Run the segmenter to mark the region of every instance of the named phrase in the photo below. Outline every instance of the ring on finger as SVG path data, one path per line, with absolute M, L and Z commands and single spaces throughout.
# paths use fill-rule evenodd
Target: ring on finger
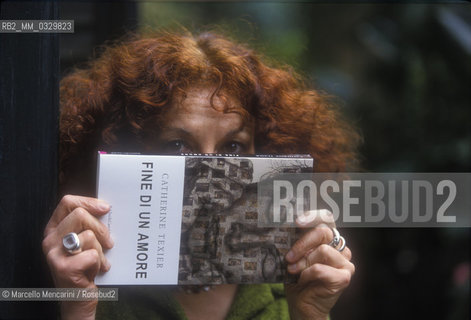
M 340 237 L 341 237 L 337 229 L 335 228 L 331 228 L 331 230 L 333 234 L 333 238 L 329 245 L 335 248 L 339 245 L 340 241 Z
M 336 249 L 340 252 L 341 252 L 345 249 L 346 245 L 346 241 L 344 237 L 342 236 L 340 236 L 340 240 L 341 244 L 339 248 Z
M 340 234 L 336 228 L 331 228 L 333 234 L 333 238 L 331 242 L 328 244 L 332 247 L 335 248 L 340 252 L 341 252 L 345 249 L 346 245 L 346 241 L 344 237 L 340 235 Z M 340 248 L 339 246 L 340 244 Z
M 66 251 L 70 254 L 74 254 L 78 252 L 79 251 L 81 247 L 80 240 L 76 232 L 72 232 L 65 235 L 62 240 L 63 246 Z

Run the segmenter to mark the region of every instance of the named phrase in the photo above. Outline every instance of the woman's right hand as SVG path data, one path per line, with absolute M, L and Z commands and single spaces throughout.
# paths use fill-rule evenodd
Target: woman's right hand
M 55 286 L 59 288 L 95 288 L 94 279 L 99 271 L 108 271 L 111 267 L 104 255 L 103 248 L 110 249 L 113 244 L 108 228 L 96 218 L 105 214 L 110 210 L 110 206 L 105 202 L 94 198 L 66 195 L 62 199 L 54 211 L 45 229 L 42 247 L 54 280 Z M 61 311 L 62 319 L 95 319 L 97 300 L 91 301 L 65 301 L 61 303 Z M 70 232 L 76 232 L 80 240 L 81 248 L 72 254 L 68 253 L 63 246 L 62 241 L 63 237 Z

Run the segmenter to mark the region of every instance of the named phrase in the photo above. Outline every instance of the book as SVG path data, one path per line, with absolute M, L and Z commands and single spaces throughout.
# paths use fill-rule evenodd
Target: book
M 284 256 L 296 240 L 295 228 L 263 228 L 258 226 L 257 195 L 257 183 L 273 173 L 312 171 L 313 159 L 303 155 L 283 156 L 191 155 L 173 156 L 167 155 L 108 154 L 100 151 L 98 158 L 97 184 L 98 198 L 107 201 L 111 206 L 110 212 L 100 219 L 108 227 L 115 243 L 114 247 L 104 253 L 112 267 L 108 272 L 98 274 L 95 280 L 96 285 L 180 285 L 238 283 L 290 282 L 290 277 L 287 273 Z

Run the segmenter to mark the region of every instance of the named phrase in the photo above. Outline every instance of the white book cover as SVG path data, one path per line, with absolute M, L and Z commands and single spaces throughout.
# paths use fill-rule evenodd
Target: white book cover
M 94 281 L 98 285 L 165 285 L 188 284 L 255 283 L 289 281 L 284 260 L 284 256 L 296 239 L 295 230 L 284 228 L 257 228 L 257 182 L 264 176 L 276 172 L 297 172 L 312 170 L 313 158 L 298 156 L 262 156 L 258 157 L 188 155 L 184 156 L 156 155 L 110 154 L 100 152 L 98 156 L 97 197 L 106 201 L 111 205 L 111 211 L 100 219 L 109 229 L 115 243 L 114 247 L 104 253 L 112 266 L 108 272 L 99 274 Z

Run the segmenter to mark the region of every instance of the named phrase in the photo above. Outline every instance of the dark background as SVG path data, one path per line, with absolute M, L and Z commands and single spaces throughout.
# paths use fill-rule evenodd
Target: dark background
M 376 172 L 471 172 L 471 5 L 458 3 L 326 4 L 308 2 L 204 3 L 166 2 L 51 2 L 35 3 L 2 1 L 0 9 L 1 19 L 75 19 L 75 33 L 62 35 L 0 35 L 0 177 L 2 184 L 0 195 L 0 287 L 52 287 L 40 250 L 42 231 L 55 205 L 57 151 L 58 79 L 100 51 L 96 46 L 120 37 L 128 31 L 159 27 L 172 29 L 184 27 L 197 33 L 210 24 L 247 43 L 276 61 L 290 64 L 317 88 L 337 96 L 344 111 L 363 134 L 364 140 L 361 150 L 363 170 Z M 357 271 L 352 283 L 331 313 L 334 319 L 469 319 L 470 232 L 467 228 L 444 229 L 352 229 L 342 229 L 353 252 Z M 56 305 L 47 303 L 0 303 L 1 319 L 52 317 Z

